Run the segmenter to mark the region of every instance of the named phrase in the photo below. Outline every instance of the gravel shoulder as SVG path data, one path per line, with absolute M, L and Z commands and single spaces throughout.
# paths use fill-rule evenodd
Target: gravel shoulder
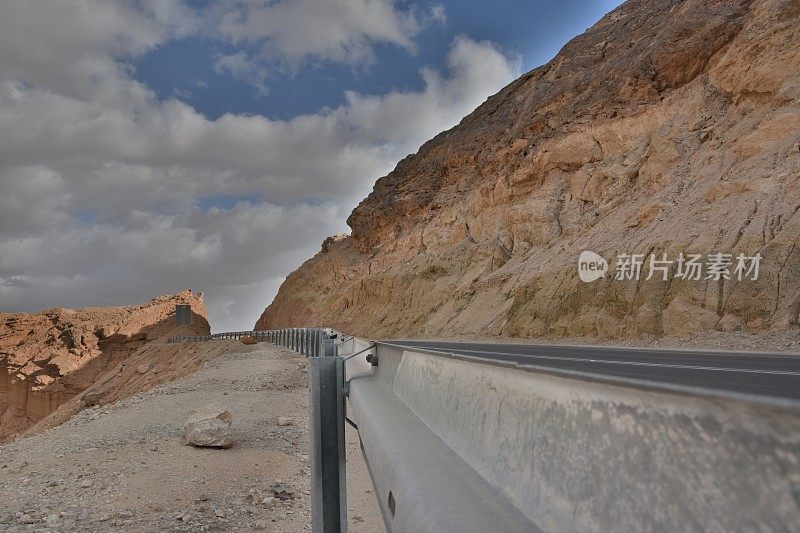
M 85 409 L 65 423 L 47 431 L 0 446 L 0 531 L 264 531 L 287 532 L 310 531 L 307 373 L 297 365 L 305 359 L 283 349 L 261 344 L 251 347 L 236 345 L 188 376 L 104 406 Z M 383 523 L 359 447 L 357 433 L 353 430 L 347 432 L 349 530 L 359 532 L 384 532 Z M 198 408 L 211 401 L 220 402 L 232 413 L 236 444 L 227 450 L 196 448 L 182 444 L 183 422 Z M 294 496 L 284 502 L 275 494 L 285 487 Z M 277 417 L 291 417 L 292 425 L 277 426 Z

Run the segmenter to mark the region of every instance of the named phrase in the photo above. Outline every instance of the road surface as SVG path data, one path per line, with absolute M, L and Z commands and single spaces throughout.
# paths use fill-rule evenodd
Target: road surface
M 771 354 L 711 351 L 688 351 L 609 347 L 450 342 L 427 340 L 388 340 L 393 344 L 552 368 L 642 380 L 661 383 L 759 395 L 783 399 L 800 400 L 800 354 Z

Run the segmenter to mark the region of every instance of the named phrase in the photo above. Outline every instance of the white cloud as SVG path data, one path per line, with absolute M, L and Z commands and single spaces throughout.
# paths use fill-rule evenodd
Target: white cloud
M 375 179 L 430 137 L 453 124 L 518 74 L 518 62 L 509 60 L 493 45 L 462 38 L 452 43 L 446 72 L 425 69 L 423 90 L 374 96 L 348 93 L 344 106 L 283 121 L 256 115 L 225 115 L 212 121 L 187 104 L 174 99 L 159 101 L 150 89 L 135 80 L 126 60 L 169 40 L 188 35 L 199 27 L 198 19 L 179 2 L 59 0 L 51 2 L 10 2 L 0 10 L 0 310 L 33 310 L 56 305 L 73 306 L 131 303 L 186 287 L 205 291 L 215 329 L 250 327 L 285 275 L 318 249 L 324 236 L 344 230 L 347 212 L 370 190 Z M 333 23 L 334 56 L 378 41 L 409 47 L 420 16 L 398 10 L 393 3 L 373 1 L 367 7 L 371 15 L 350 25 Z M 199 209 L 199 198 L 220 196 L 256 198 L 225 209 Z M 278 37 L 290 58 L 316 55 L 322 44 L 303 45 Z M 239 64 L 230 58 L 218 66 L 236 75 L 249 76 L 247 57 Z M 283 6 L 285 24 L 292 22 L 294 0 L 274 4 L 252 3 L 255 9 Z M 336 2 L 334 14 L 339 17 L 358 2 Z M 354 39 L 336 37 L 339 32 L 356 34 Z
M 348 93 L 345 106 L 280 122 L 262 116 L 226 115 L 211 121 L 185 103 L 173 99 L 165 102 L 147 101 L 134 111 L 90 102 L 83 102 L 33 88 L 24 90 L 10 83 L 0 89 L 0 134 L 9 141 L 0 146 L 0 160 L 18 167 L 48 164 L 67 173 L 72 168 L 70 183 L 88 189 L 81 194 L 96 195 L 91 186 L 101 180 L 106 190 L 125 191 L 125 202 L 148 197 L 154 187 L 161 197 L 175 193 L 179 195 L 250 194 L 265 191 L 276 201 L 289 202 L 312 196 L 354 201 L 353 194 L 362 194 L 370 180 L 387 171 L 388 167 L 433 135 L 456 124 L 458 120 L 516 75 L 518 68 L 491 45 L 462 38 L 455 42 L 448 57 L 449 77 L 429 69 L 424 70 L 425 88 L 418 92 L 392 92 L 377 97 Z
M 266 83 L 268 74 L 267 70 L 257 62 L 248 57 L 247 53 L 243 51 L 218 58 L 214 65 L 214 70 L 220 74 L 227 72 L 234 78 L 249 84 L 256 88 L 261 96 L 263 96 L 269 93 Z
M 394 0 L 314 0 L 246 1 L 234 0 L 222 3 L 220 31 L 235 43 L 247 42 L 261 45 L 265 56 L 280 57 L 293 66 L 308 58 L 354 64 L 373 60 L 373 47 L 377 44 L 390 44 L 415 51 L 414 38 L 425 25 L 443 21 L 444 11 L 441 5 L 434 6 L 429 13 L 421 13 L 415 9 L 400 9 Z
M 147 97 L 148 91 L 142 86 L 131 81 L 127 67 L 114 59 L 138 56 L 171 39 L 182 37 L 196 31 L 200 23 L 195 13 L 178 0 L 61 0 L 57 1 L 5 1 L 0 9 L 0 84 L 16 80 L 71 98 L 98 102 L 119 101 L 120 95 L 136 101 Z

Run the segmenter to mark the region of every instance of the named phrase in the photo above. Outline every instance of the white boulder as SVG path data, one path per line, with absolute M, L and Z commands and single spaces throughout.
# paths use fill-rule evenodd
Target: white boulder
M 232 430 L 232 415 L 221 404 L 213 403 L 201 408 L 190 417 L 185 424 L 185 443 L 192 446 L 227 448 L 231 447 L 235 442 Z

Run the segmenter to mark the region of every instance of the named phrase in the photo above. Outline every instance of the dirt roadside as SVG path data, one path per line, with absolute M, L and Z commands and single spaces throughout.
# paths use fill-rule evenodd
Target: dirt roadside
M 188 376 L 105 406 L 86 409 L 61 426 L 0 446 L 0 531 L 264 531 L 287 532 L 310 531 L 307 373 L 297 365 L 305 359 L 286 350 L 262 344 L 252 347 L 236 345 Z M 350 427 L 347 436 L 349 529 L 355 532 L 379 532 L 385 530 L 355 432 Z M 237 445 L 227 450 L 203 449 L 182 445 L 183 423 L 196 408 L 212 401 L 219 401 L 232 413 Z M 275 497 L 276 484 L 285 485 L 295 496 L 287 502 Z M 277 426 L 278 416 L 294 419 L 290 426 Z

